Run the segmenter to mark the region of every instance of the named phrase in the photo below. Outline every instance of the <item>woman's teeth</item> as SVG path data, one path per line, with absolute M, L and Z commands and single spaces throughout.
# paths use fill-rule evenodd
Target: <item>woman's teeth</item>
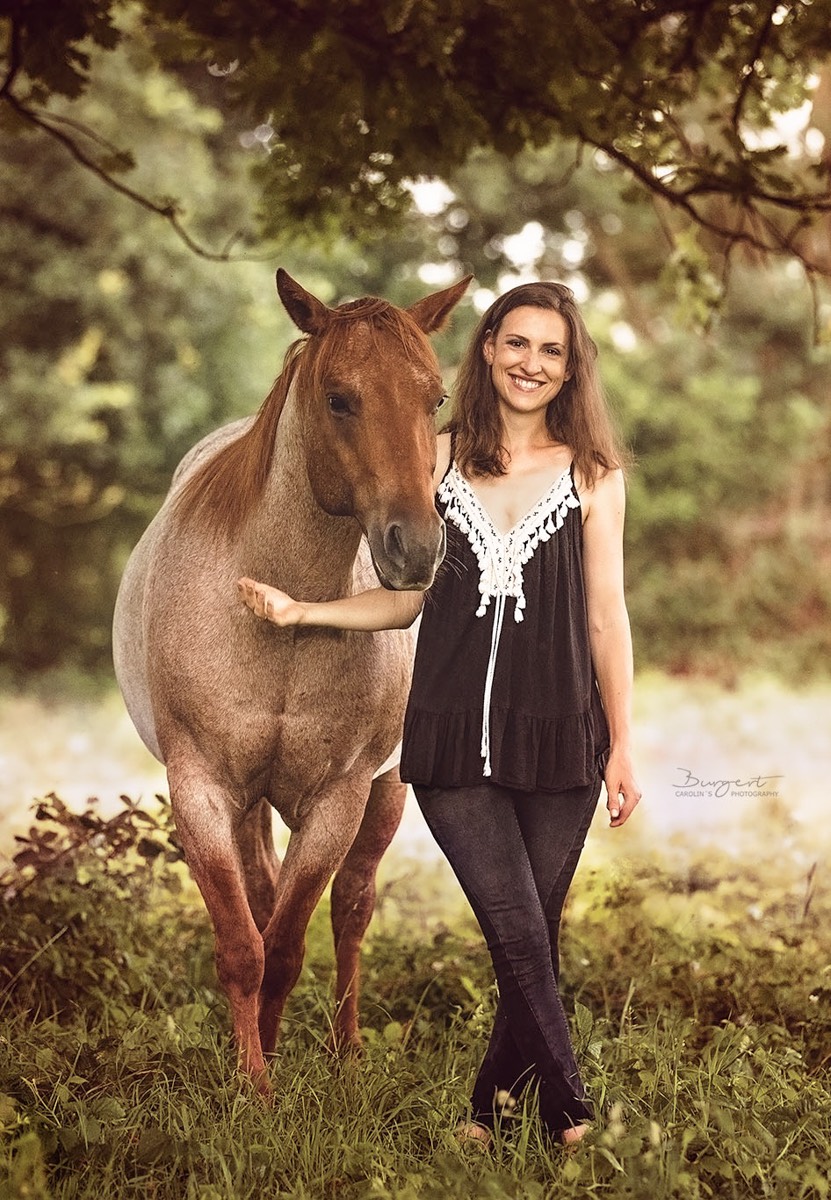
M 529 391 L 535 390 L 541 386 L 541 381 L 528 380 L 521 377 L 511 376 L 513 382 L 519 386 L 522 390 Z

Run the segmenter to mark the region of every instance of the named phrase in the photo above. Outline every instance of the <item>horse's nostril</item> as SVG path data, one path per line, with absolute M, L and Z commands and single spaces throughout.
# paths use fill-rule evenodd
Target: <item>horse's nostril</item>
M 377 572 L 385 586 L 417 590 L 430 586 L 438 563 L 444 555 L 444 529 L 440 521 L 435 528 L 431 523 L 426 529 L 421 526 L 412 527 L 406 518 L 401 522 L 391 521 L 373 537 L 370 533 L 369 539 Z
M 384 547 L 387 555 L 390 559 L 398 564 L 402 564 L 406 557 L 405 543 L 402 529 L 400 525 L 396 523 L 391 523 L 387 528 L 384 535 Z

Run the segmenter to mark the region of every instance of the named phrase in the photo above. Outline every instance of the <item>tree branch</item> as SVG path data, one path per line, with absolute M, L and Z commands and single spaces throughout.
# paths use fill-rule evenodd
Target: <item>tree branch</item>
M 41 114 L 42 118 L 55 125 L 63 125 L 74 130 L 109 153 L 115 158 L 131 157 L 130 155 L 97 131 L 86 124 L 64 114 L 50 112 Z
M 738 127 L 746 99 L 755 77 L 755 64 L 758 60 L 769 38 L 773 25 L 773 16 L 779 6 L 779 0 L 771 1 L 766 19 L 761 28 L 753 47 L 749 62 L 747 64 L 747 72 L 743 77 L 732 111 L 731 124 L 738 137 Z
M 817 272 L 807 267 L 803 261 L 803 266 L 812 301 L 812 310 L 813 340 L 815 345 L 820 343 L 822 336 L 822 325 L 821 321 L 822 307 L 822 300 L 817 282 Z
M 703 180 L 684 189 L 677 190 L 667 185 L 650 170 L 610 143 L 581 134 L 581 138 L 618 162 L 652 194 L 659 196 L 675 208 L 684 212 L 691 221 L 720 239 L 728 241 L 735 239 L 763 252 L 769 252 L 778 248 L 786 249 L 806 265 L 803 254 L 795 247 L 785 247 L 781 240 L 781 230 L 776 237 L 777 245 L 772 245 L 746 229 L 736 229 L 709 218 L 696 207 L 691 198 L 721 195 L 740 203 L 744 210 L 759 215 L 755 202 L 765 202 L 777 207 L 799 212 L 807 217 L 816 214 L 831 212 L 831 200 L 813 194 L 800 199 L 773 195 L 760 191 L 751 196 L 738 197 L 727 182 L 714 178 L 707 182 Z M 764 218 L 770 231 L 776 228 L 768 218 Z
M 20 26 L 14 18 L 10 18 L 10 38 L 9 67 L 0 89 L 0 99 L 5 98 L 10 94 L 10 90 L 21 67 L 22 58 L 21 53 L 21 47 Z
M 177 236 L 192 253 L 205 260 L 219 262 L 252 261 L 264 261 L 274 257 L 274 252 L 255 254 L 231 254 L 229 248 L 216 252 L 204 246 L 192 236 L 182 223 L 175 202 L 159 203 L 117 179 L 85 152 L 78 142 L 57 126 L 62 123 L 77 129 L 105 148 L 112 149 L 111 144 L 103 138 L 71 119 L 31 109 L 8 91 L 1 97 L 18 115 L 60 143 L 76 161 L 89 170 L 103 183 L 147 211 L 165 220 Z M 228 248 L 241 235 L 235 234 L 229 239 Z

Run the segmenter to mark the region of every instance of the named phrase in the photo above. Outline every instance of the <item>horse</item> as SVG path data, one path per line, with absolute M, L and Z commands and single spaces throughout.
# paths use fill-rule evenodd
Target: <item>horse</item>
M 280 268 L 276 285 L 282 305 L 303 335 L 288 348 L 281 373 L 256 415 L 221 427 L 198 443 L 178 465 L 166 501 L 131 554 L 119 588 L 113 626 L 114 664 L 126 707 L 145 745 L 166 767 L 177 834 L 213 924 L 217 976 L 228 998 L 240 1069 L 264 1096 L 272 1092 L 265 1059 L 275 1051 L 283 1008 L 301 970 L 308 922 L 329 881 L 336 964 L 334 1049 L 358 1049 L 359 950 L 375 904 L 375 870 L 401 819 L 406 789 L 389 763 L 400 738 L 411 667 L 412 643 L 410 631 L 358 633 L 309 628 L 290 630 L 259 621 L 239 600 L 235 581 L 242 575 L 264 580 L 304 600 L 327 600 L 380 584 L 391 589 L 426 590 L 444 553 L 444 527 L 434 505 L 435 420 L 444 389 L 429 334 L 441 328 L 468 286 L 470 276 L 403 309 L 372 296 L 329 308 Z M 282 865 L 272 843 L 272 809 L 291 831 Z

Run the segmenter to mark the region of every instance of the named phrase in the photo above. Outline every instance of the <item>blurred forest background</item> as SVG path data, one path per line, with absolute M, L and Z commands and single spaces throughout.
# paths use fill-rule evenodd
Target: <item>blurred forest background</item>
M 827 672 L 831 637 L 831 319 L 821 291 L 807 283 L 803 255 L 762 253 L 678 222 L 609 154 L 564 136 L 501 147 L 480 145 L 432 181 L 422 179 L 385 219 L 313 213 L 296 203 L 271 203 L 256 172 L 273 163 L 274 124 L 265 106 L 259 115 L 229 103 L 236 62 L 218 65 L 171 34 L 138 6 L 124 5 L 112 17 L 121 36 L 113 48 L 86 43 L 88 85 L 50 78 L 41 88 L 50 129 L 29 122 L 13 107 L 0 105 L 0 380 L 0 666 L 7 681 L 60 667 L 99 677 L 110 672 L 110 621 L 116 589 L 127 555 L 158 506 L 180 456 L 207 430 L 255 409 L 268 390 L 293 331 L 273 292 L 273 267 L 282 265 L 330 303 L 370 292 L 404 303 L 471 270 L 477 280 L 438 347 L 448 382 L 477 315 L 495 293 L 526 277 L 561 278 L 575 289 L 600 348 L 602 373 L 618 421 L 637 458 L 628 493 L 628 592 L 639 665 L 733 681 L 748 668 L 770 669 L 795 682 Z M 767 90 L 769 113 L 791 171 L 815 169 L 831 126 L 831 76 L 818 69 L 801 91 L 783 64 Z M 217 262 L 187 247 L 170 222 L 101 181 L 102 170 L 171 215 L 171 191 L 186 208 L 189 232 L 200 244 L 226 247 Z M 328 159 L 329 194 L 350 196 L 349 155 Z M 98 172 L 81 165 L 53 130 L 88 148 L 94 135 Z M 827 240 L 827 215 L 812 235 L 819 255 Z M 52 5 L 56 13 L 95 6 Z

